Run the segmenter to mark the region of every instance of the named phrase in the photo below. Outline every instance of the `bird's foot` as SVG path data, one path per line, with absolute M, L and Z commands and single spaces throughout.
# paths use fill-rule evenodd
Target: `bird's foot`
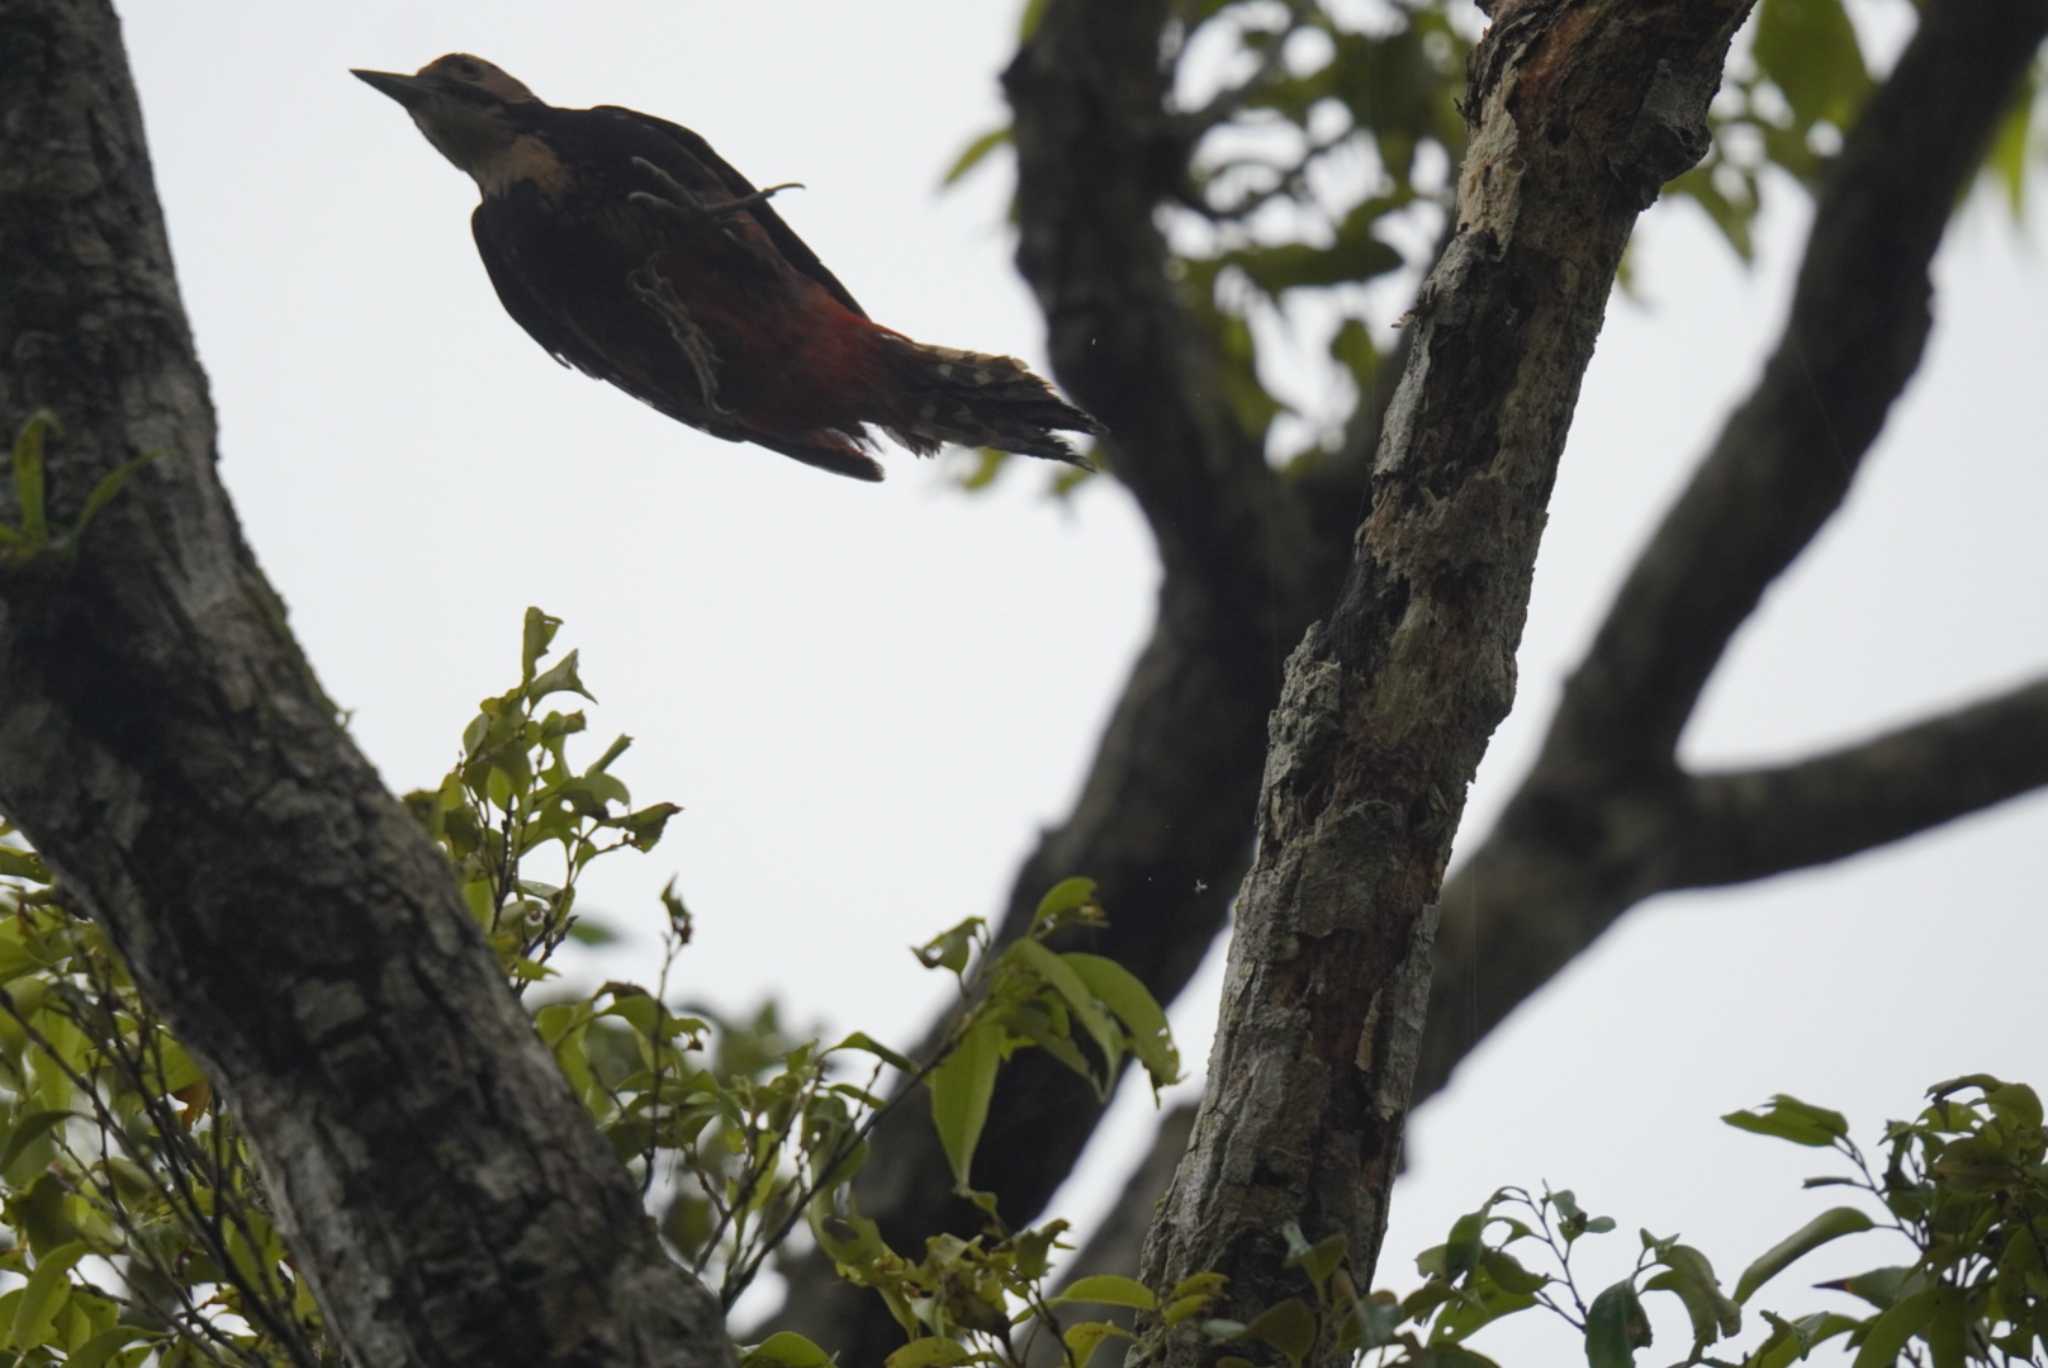
M 648 159 L 635 157 L 632 163 L 657 182 L 666 194 L 658 194 L 648 191 L 634 191 L 628 194 L 629 202 L 641 204 L 694 224 L 712 223 L 763 204 L 781 191 L 804 188 L 800 182 L 782 183 L 726 200 L 707 202 Z
M 651 261 L 629 275 L 628 283 L 641 300 L 659 315 L 690 365 L 706 407 L 714 414 L 729 415 L 731 411 L 719 402 L 717 373 L 718 357 L 709 337 L 694 321 L 683 306 L 670 281 L 659 273 Z

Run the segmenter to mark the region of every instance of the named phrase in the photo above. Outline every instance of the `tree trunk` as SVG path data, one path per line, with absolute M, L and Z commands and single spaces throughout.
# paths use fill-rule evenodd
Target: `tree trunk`
M 1193 1138 L 1146 1245 L 1145 1278 L 1159 1287 L 1204 1270 L 1229 1275 L 1223 1315 L 1247 1320 L 1304 1289 L 1285 1264 L 1284 1228 L 1295 1224 L 1311 1243 L 1341 1233 L 1356 1283 L 1368 1286 L 1383 1233 L 1427 1002 L 1439 886 L 1467 790 L 1489 737 L 1512 701 L 1517 650 L 1548 494 L 1615 271 L 1636 216 L 1707 147 L 1706 110 L 1748 0 L 1527 0 L 1504 4 L 1473 60 L 1467 107 L 1473 136 L 1461 175 L 1457 233 L 1421 292 L 1410 354 L 1377 448 L 1371 503 L 1337 607 L 1293 652 L 1271 727 L 1253 863 L 1239 898 L 1219 1028 Z M 1196 1364 L 1215 1353 L 1185 1329 L 1152 1362 Z M 1324 1347 L 1317 1362 L 1349 1358 Z
M 730 1365 L 736 1362 L 714 1299 L 665 1257 L 629 1177 L 600 1140 L 509 992 L 458 897 L 447 865 L 350 742 L 285 626 L 282 606 L 255 566 L 217 477 L 214 418 L 176 287 L 117 23 L 105 1 L 7 0 L 0 4 L 0 108 L 8 146 L 0 183 L 0 409 L 10 426 L 46 406 L 63 422 L 48 463 L 52 527 L 70 527 L 98 479 L 132 456 L 159 454 L 91 524 L 73 555 L 56 548 L 0 571 L 0 804 L 127 956 L 138 981 L 230 1101 L 251 1139 L 301 1273 L 310 1279 L 334 1336 L 361 1365 Z M 21 521 L 11 486 L 0 482 L 0 519 Z

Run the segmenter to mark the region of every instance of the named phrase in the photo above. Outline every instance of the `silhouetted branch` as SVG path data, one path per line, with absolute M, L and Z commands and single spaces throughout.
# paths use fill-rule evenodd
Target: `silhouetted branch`
M 1684 833 L 1671 870 L 1673 889 L 1728 884 L 1816 865 L 1891 843 L 2048 784 L 2048 678 L 2001 695 L 1850 746 L 1781 767 L 1707 773 L 1691 778 L 1678 793 L 1676 831 Z

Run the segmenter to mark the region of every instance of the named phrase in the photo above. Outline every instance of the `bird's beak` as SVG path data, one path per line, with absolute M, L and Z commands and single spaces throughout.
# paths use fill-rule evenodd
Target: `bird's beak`
M 351 73 L 375 89 L 393 99 L 410 111 L 428 99 L 428 91 L 417 77 L 403 74 L 361 69 L 351 69 Z

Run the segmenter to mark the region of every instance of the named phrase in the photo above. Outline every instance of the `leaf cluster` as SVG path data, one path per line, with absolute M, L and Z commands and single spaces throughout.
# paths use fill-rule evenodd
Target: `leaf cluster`
M 270 1364 L 339 1365 L 340 1357 L 325 1347 L 319 1308 L 292 1267 L 240 1132 L 194 1061 L 157 1019 L 99 928 L 71 910 L 40 861 L 0 825 L 0 1093 L 0 1271 L 18 1276 L 0 1299 L 0 1364 L 110 1365 Z
M 1807 1179 L 1808 1189 L 1845 1187 L 1863 1194 L 1864 1203 L 1823 1210 L 1752 1260 L 1726 1291 L 1705 1253 L 1675 1237 L 1639 1231 L 1640 1250 L 1630 1273 L 1586 1299 L 1572 1263 L 1579 1240 L 1615 1231 L 1613 1218 L 1587 1215 L 1572 1192 L 1503 1188 L 1454 1222 L 1444 1241 L 1417 1257 L 1424 1285 L 1403 1298 L 1377 1291 L 1353 1312 L 1358 1331 L 1337 1323 L 1338 1344 L 1363 1348 L 1382 1364 L 1491 1364 L 1468 1343 L 1485 1326 L 1538 1306 L 1557 1315 L 1582 1338 L 1591 1368 L 1628 1368 L 1654 1342 L 1646 1297 L 1666 1292 L 1683 1307 L 1692 1336 L 1680 1364 L 1735 1368 L 1784 1368 L 1834 1339 L 1851 1350 L 1855 1367 L 2048 1364 L 2048 1161 L 2041 1103 L 2033 1089 L 1979 1073 L 1930 1087 L 1930 1103 L 1913 1120 L 1886 1125 L 1879 1168 L 1867 1161 L 1842 1114 L 1786 1096 L 1722 1118 L 1736 1128 L 1836 1154 L 1849 1171 Z M 1760 1309 L 1763 1333 L 1749 1348 L 1730 1351 L 1756 1295 L 1806 1254 L 1846 1238 L 1888 1238 L 1908 1247 L 1911 1257 L 1817 1285 L 1865 1302 L 1862 1314 L 1832 1309 L 1793 1316 Z M 1320 1299 L 1293 1314 L 1322 1337 L 1331 1335 L 1332 1316 Z
M 1103 957 L 1054 947 L 1062 933 L 1104 922 L 1092 881 L 1070 878 L 1049 891 L 1026 940 L 997 949 L 980 919 L 969 919 L 912 950 L 925 968 L 952 975 L 967 1005 L 958 1028 L 931 1060 L 915 1061 L 859 1031 L 829 1046 L 785 1031 L 772 1004 L 743 1021 L 671 1005 L 668 982 L 690 937 L 691 917 L 672 881 L 659 894 L 665 951 L 655 987 L 617 980 L 534 1004 L 533 1025 L 597 1127 L 649 1196 L 673 1256 L 718 1287 L 728 1308 L 801 1230 L 898 1311 L 909 1342 L 892 1363 L 1016 1362 L 1012 1323 L 1055 1334 L 1079 1363 L 1111 1332 L 1061 1324 L 1066 1304 L 1117 1295 L 1101 1280 L 1055 1299 L 1044 1283 L 1065 1222 L 1011 1232 L 967 1179 L 1000 1064 L 1023 1049 L 1045 1049 L 1104 1094 L 1128 1059 L 1161 1087 L 1180 1073 L 1163 1010 L 1135 978 Z M 0 1274 L 18 1275 L 0 1295 L 0 1364 L 339 1364 L 310 1289 L 292 1267 L 240 1131 L 193 1060 L 149 1009 L 100 929 L 68 907 L 42 860 L 0 824 L 0 1239 Z M 522 623 L 518 683 L 478 704 L 453 767 L 437 787 L 407 795 L 407 807 L 448 857 L 452 879 L 515 993 L 558 977 L 551 961 L 566 941 L 602 935 L 577 912 L 577 881 L 600 857 L 654 848 L 677 806 L 636 806 L 613 766 L 631 745 L 622 735 L 587 765 L 574 754 L 587 718 L 553 706 L 565 694 L 589 699 L 575 652 L 550 656 L 560 620 L 529 608 Z M 974 1240 L 937 1239 L 915 1263 L 889 1251 L 848 1195 L 877 1119 L 915 1090 L 879 1091 L 885 1069 L 925 1088 L 959 1187 L 984 1209 L 990 1228 Z M 826 1364 L 822 1349 L 784 1333 L 746 1351 L 749 1364 Z
M 546 961 L 576 930 L 576 881 L 595 859 L 621 849 L 651 851 L 679 806 L 661 802 L 634 809 L 626 786 L 610 769 L 633 743 L 622 734 L 588 766 L 571 765 L 567 747 L 588 725 L 583 711 L 557 711 L 546 702 L 565 693 L 596 701 L 582 683 L 575 650 L 541 668 L 561 621 L 530 607 L 522 623 L 519 684 L 483 701 L 463 732 L 461 758 L 436 789 L 408 794 L 407 805 L 453 859 L 463 899 L 519 987 L 549 977 Z M 522 863 L 541 853 L 553 856 L 549 879 L 534 877 Z
M 1161 111 L 1153 142 L 1178 153 L 1162 217 L 1184 306 L 1215 362 L 1219 385 L 1242 431 L 1290 468 L 1310 469 L 1338 454 L 1349 421 L 1318 398 L 1332 393 L 1352 407 L 1372 392 L 1388 320 L 1373 315 L 1366 286 L 1427 267 L 1452 210 L 1467 131 L 1461 100 L 1476 29 L 1446 0 L 1381 0 L 1363 5 L 1304 0 L 1181 0 L 1164 35 L 1178 108 Z M 1814 189 L 1875 85 L 1845 0 L 1762 0 L 1708 115 L 1713 136 L 1706 158 L 1668 186 L 1669 197 L 1697 205 L 1742 262 L 1754 260 L 1755 228 L 1772 181 Z M 2035 137 L 2031 81 L 1988 151 L 1984 170 L 2019 215 Z M 943 174 L 942 186 L 957 183 L 1012 143 L 1007 124 L 970 137 Z M 970 491 L 992 484 L 1010 464 L 1001 453 L 981 452 L 958 479 Z M 1022 31 L 1027 40 L 1045 6 L 1025 5 Z M 1292 358 L 1320 351 L 1320 368 L 1305 376 Z M 1082 482 L 1061 471 L 1054 492 L 1062 496 Z
M 1040 1048 L 1106 1096 L 1126 1060 L 1136 1060 L 1156 1089 L 1179 1079 L 1179 1060 L 1161 1007 L 1137 979 L 1114 962 L 1085 952 L 1056 950 L 1052 943 L 1070 929 L 1102 925 L 1105 917 L 1092 880 L 1070 877 L 1043 896 L 1026 937 L 1005 947 L 996 947 L 982 918 L 965 919 L 913 950 L 924 967 L 954 976 L 965 1010 L 937 1057 L 910 1075 L 922 1080 L 957 1193 L 979 1208 L 986 1226 L 975 1238 L 935 1235 L 915 1260 L 888 1246 L 875 1223 L 858 1212 L 847 1186 L 854 1164 L 814 1191 L 808 1213 L 812 1235 L 845 1277 L 879 1294 L 909 1340 L 887 1361 L 889 1368 L 961 1364 L 1021 1364 L 1035 1336 L 1050 1334 L 1077 1368 L 1106 1340 L 1129 1332 L 1107 1321 L 1066 1322 L 1062 1307 L 1075 1302 L 1132 1306 L 1153 1304 L 1153 1294 L 1128 1278 L 1086 1278 L 1055 1298 L 1044 1287 L 1067 1222 L 1013 1231 L 1002 1219 L 992 1194 L 971 1187 L 972 1164 L 1002 1063 L 1024 1050 Z M 762 1357 L 748 1362 L 799 1364 L 811 1360 Z M 890 1057 L 900 1070 L 910 1071 L 910 1062 Z

